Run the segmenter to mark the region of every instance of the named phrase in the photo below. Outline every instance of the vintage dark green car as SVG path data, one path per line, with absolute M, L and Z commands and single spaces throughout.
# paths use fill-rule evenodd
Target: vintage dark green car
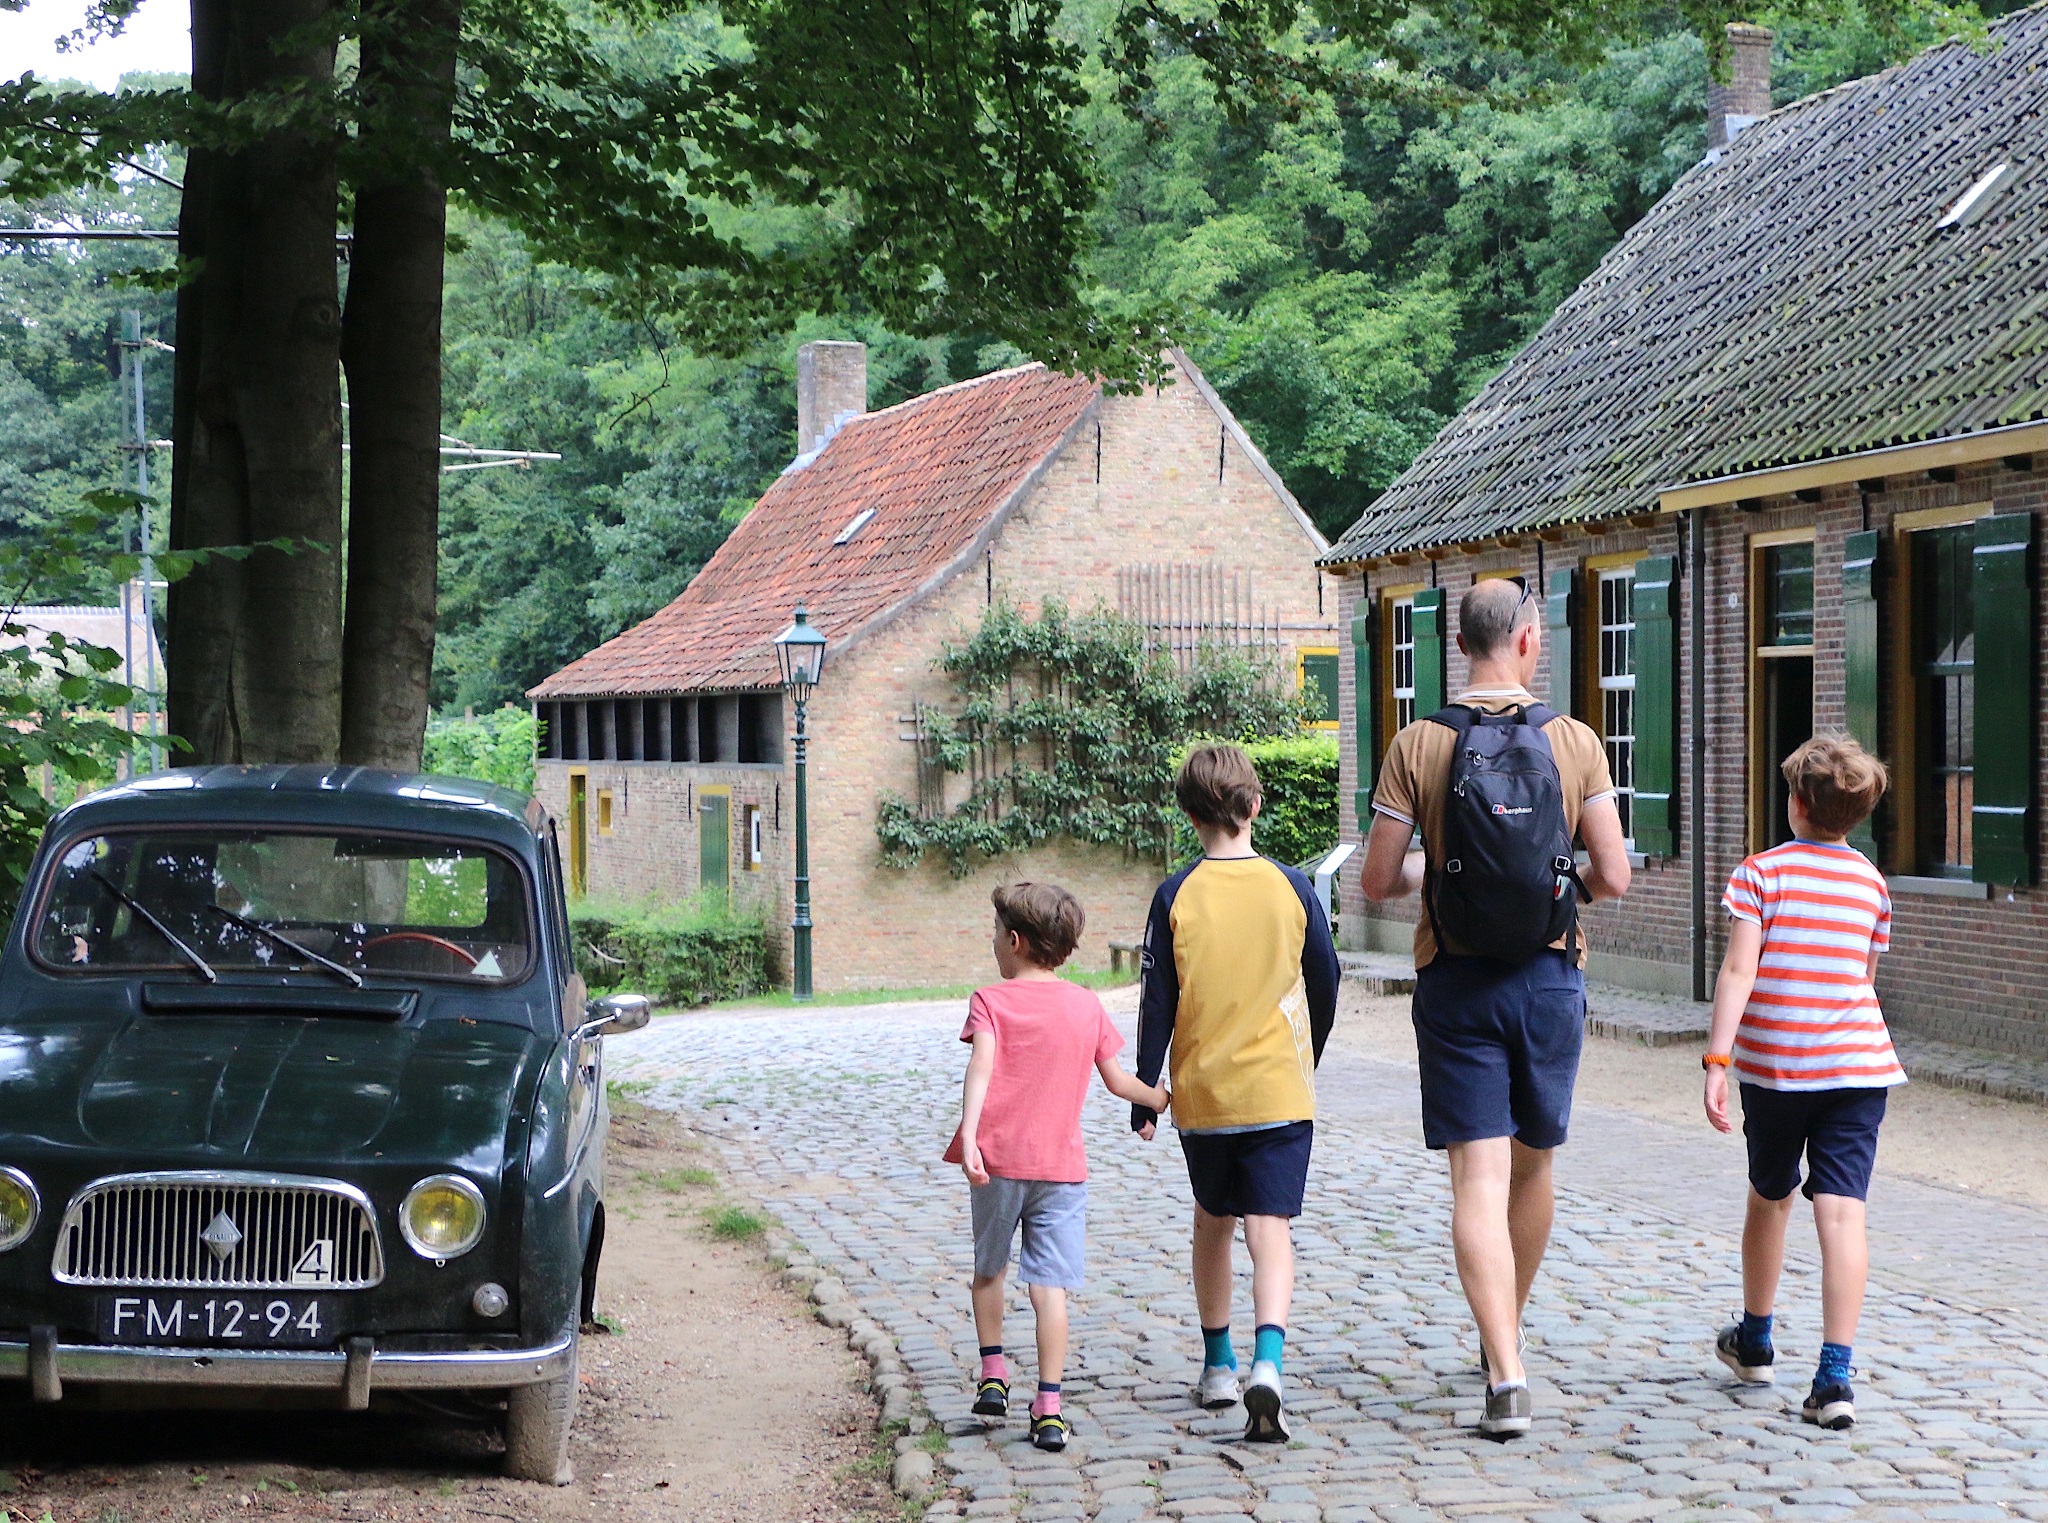
M 553 823 L 525 797 L 465 781 L 346 768 L 217 768 L 162 772 L 91 797 L 63 813 L 47 832 L 0 960 L 0 1383 L 24 1380 L 35 1401 L 300 1403 L 354 1409 L 400 1400 L 504 1415 L 508 1473 L 549 1483 L 567 1480 L 580 1328 L 591 1315 L 604 1229 L 604 1037 L 646 1024 L 647 1000 L 621 994 L 589 1002 L 575 970 Z

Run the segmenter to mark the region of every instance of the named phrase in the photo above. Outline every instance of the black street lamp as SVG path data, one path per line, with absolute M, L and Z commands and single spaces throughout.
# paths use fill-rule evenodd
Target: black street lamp
M 807 824 L 807 745 L 806 722 L 807 703 L 822 674 L 827 637 L 808 623 L 806 609 L 797 607 L 793 623 L 774 639 L 784 689 L 793 700 L 796 832 L 796 859 L 792 929 L 793 979 L 792 995 L 796 1001 L 809 1001 L 813 996 Z

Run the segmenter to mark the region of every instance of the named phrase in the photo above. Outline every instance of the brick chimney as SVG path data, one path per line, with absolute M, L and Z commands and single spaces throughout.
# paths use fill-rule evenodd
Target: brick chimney
M 1724 86 L 1710 79 L 1708 87 L 1708 149 L 1710 157 L 1726 147 L 1743 129 L 1771 110 L 1771 49 L 1773 34 L 1768 28 L 1742 23 L 1731 23 L 1725 28 L 1732 55 L 1731 82 Z
M 819 341 L 803 344 L 798 351 L 798 455 L 806 455 L 818 449 L 841 422 L 866 412 L 867 396 L 865 345 L 859 342 Z

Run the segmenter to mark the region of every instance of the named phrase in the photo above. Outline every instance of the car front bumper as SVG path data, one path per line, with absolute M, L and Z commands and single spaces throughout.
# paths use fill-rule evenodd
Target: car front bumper
M 329 1350 L 181 1348 L 58 1343 L 52 1329 L 35 1328 L 26 1342 L 0 1340 L 0 1379 L 27 1379 L 37 1401 L 60 1401 L 64 1383 L 315 1390 L 331 1390 L 344 1408 L 361 1410 L 373 1391 L 496 1389 L 541 1384 L 571 1373 L 575 1367 L 575 1333 L 538 1348 L 412 1351 L 377 1349 L 371 1337 L 350 1338 L 344 1348 Z

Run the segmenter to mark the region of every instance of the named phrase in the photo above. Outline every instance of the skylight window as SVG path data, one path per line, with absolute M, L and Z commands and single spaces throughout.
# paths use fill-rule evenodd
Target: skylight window
M 2011 177 L 2012 171 L 2009 163 L 2000 163 L 1984 173 L 1952 204 L 1937 223 L 1937 230 L 1970 225 L 1989 204 L 1994 195 Z
M 872 507 L 863 509 L 854 516 L 837 535 L 833 542 L 834 546 L 842 546 L 850 542 L 876 515 L 876 509 Z

